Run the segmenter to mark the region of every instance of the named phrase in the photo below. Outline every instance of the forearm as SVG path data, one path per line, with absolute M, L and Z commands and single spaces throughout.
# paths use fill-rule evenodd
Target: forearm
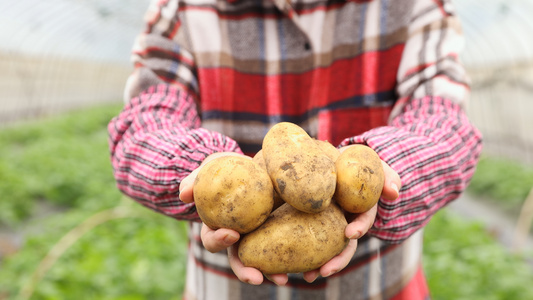
M 200 122 L 193 99 L 184 92 L 171 86 L 159 85 L 150 88 L 138 97 L 132 99 L 126 106 L 122 113 L 112 120 L 108 126 L 112 164 L 118 188 L 125 194 L 142 204 L 157 211 L 175 218 L 198 220 L 194 204 L 185 204 L 179 200 L 179 185 L 182 179 L 199 166 L 204 159 L 212 153 L 228 151 L 241 153 L 237 144 L 232 140 L 218 133 L 200 128 Z

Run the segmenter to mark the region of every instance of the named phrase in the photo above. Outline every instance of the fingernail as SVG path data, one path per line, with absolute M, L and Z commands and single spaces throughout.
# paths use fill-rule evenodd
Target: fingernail
M 332 271 L 325 276 L 323 277 L 328 277 L 336 273 L 336 271 Z
M 232 235 L 229 234 L 225 236 L 223 240 L 225 244 L 226 243 L 228 245 L 234 244 L 238 239 L 238 238 Z
M 251 285 L 258 285 L 261 283 L 255 283 L 250 280 L 246 280 L 245 282 Z
M 273 283 L 279 286 L 277 282 L 276 282 L 269 276 L 265 274 L 264 273 L 264 277 Z
M 399 194 L 399 190 L 398 186 L 394 183 L 391 183 L 390 187 L 398 194 Z
M 320 275 L 317 273 L 311 281 L 307 281 L 310 283 L 314 282 L 318 277 Z
M 357 231 L 357 232 L 353 234 L 353 235 L 348 238 L 350 239 L 359 239 L 361 236 L 361 232 Z

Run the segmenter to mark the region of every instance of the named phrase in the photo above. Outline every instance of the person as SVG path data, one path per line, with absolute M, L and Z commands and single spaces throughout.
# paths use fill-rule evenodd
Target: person
M 112 165 L 118 188 L 139 203 L 164 215 L 189 222 L 189 249 L 184 299 L 427 299 L 430 295 L 421 266 L 423 228 L 434 213 L 461 194 L 472 176 L 481 151 L 481 134 L 469 121 L 465 112 L 469 91 L 469 80 L 457 54 L 463 45 L 460 23 L 451 2 L 442 0 L 158 0 L 151 3 L 145 17 L 146 27 L 136 40 L 131 54 L 135 68 L 126 85 L 124 109 L 108 125 Z M 345 232 L 350 241 L 346 249 L 319 269 L 299 274 L 276 274 L 265 277 L 259 270 L 243 266 L 235 254 L 240 235 L 229 229 L 213 230 L 202 224 L 195 209 L 192 188 L 195 175 L 203 163 L 219 156 L 230 155 L 252 156 L 261 149 L 262 139 L 270 127 L 281 121 L 296 123 L 313 137 L 331 142 L 340 149 L 356 144 L 364 144 L 375 150 L 383 161 L 386 181 L 379 203 L 367 213 L 347 217 L 349 222 Z

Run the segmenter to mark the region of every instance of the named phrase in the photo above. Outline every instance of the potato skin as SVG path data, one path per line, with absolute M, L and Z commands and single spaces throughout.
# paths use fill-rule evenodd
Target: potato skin
M 315 140 L 315 141 L 321 150 L 334 162 L 335 162 L 340 155 L 340 151 L 337 148 L 327 141 L 319 140 Z
M 245 157 L 229 156 L 222 156 L 211 161 L 201 168 L 193 185 L 193 191 L 197 212 L 204 223 L 212 229 L 226 228 L 234 230 L 242 234 L 252 231 L 263 223 L 268 217 L 272 210 L 273 204 L 273 188 L 271 180 L 266 171 L 250 159 Z
M 256 153 L 257 154 L 253 157 L 253 161 L 257 163 L 260 166 L 266 171 L 266 164 L 264 158 L 262 149 Z M 273 210 L 275 210 L 285 203 L 284 201 L 278 193 L 274 190 L 273 191 L 273 195 L 274 201 Z
M 367 211 L 371 208 L 378 202 L 382 192 L 384 184 L 384 172 L 381 160 L 375 151 L 367 146 L 363 145 L 353 145 L 345 150 L 339 157 L 336 162 L 337 176 L 337 186 L 334 198 L 337 203 L 346 211 L 353 213 L 362 213 Z
M 255 230 L 245 235 L 241 240 L 238 250 L 239 257 L 245 266 L 257 268 L 265 274 L 296 273 L 305 272 L 319 268 L 343 250 L 349 241 L 345 236 L 346 220 L 342 211 L 336 204 L 332 203 L 322 212 L 315 214 L 304 213 L 286 203 L 272 213 L 265 223 Z
M 283 122 L 275 125 L 268 131 L 263 141 L 262 149 L 267 169 L 275 189 L 284 201 L 303 212 L 316 213 L 324 210 L 331 203 L 331 199 L 335 191 L 336 179 L 335 164 L 319 147 L 311 137 L 300 127 L 291 123 Z

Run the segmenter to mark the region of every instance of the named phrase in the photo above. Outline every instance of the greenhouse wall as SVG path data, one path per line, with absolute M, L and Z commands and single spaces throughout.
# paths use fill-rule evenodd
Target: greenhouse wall
M 17 121 L 36 117 L 99 104 L 122 101 L 123 87 L 131 69 L 128 65 L 106 62 L 85 61 L 60 57 L 42 57 L 8 53 L 0 53 L 0 104 L 0 125 L 5 125 Z

